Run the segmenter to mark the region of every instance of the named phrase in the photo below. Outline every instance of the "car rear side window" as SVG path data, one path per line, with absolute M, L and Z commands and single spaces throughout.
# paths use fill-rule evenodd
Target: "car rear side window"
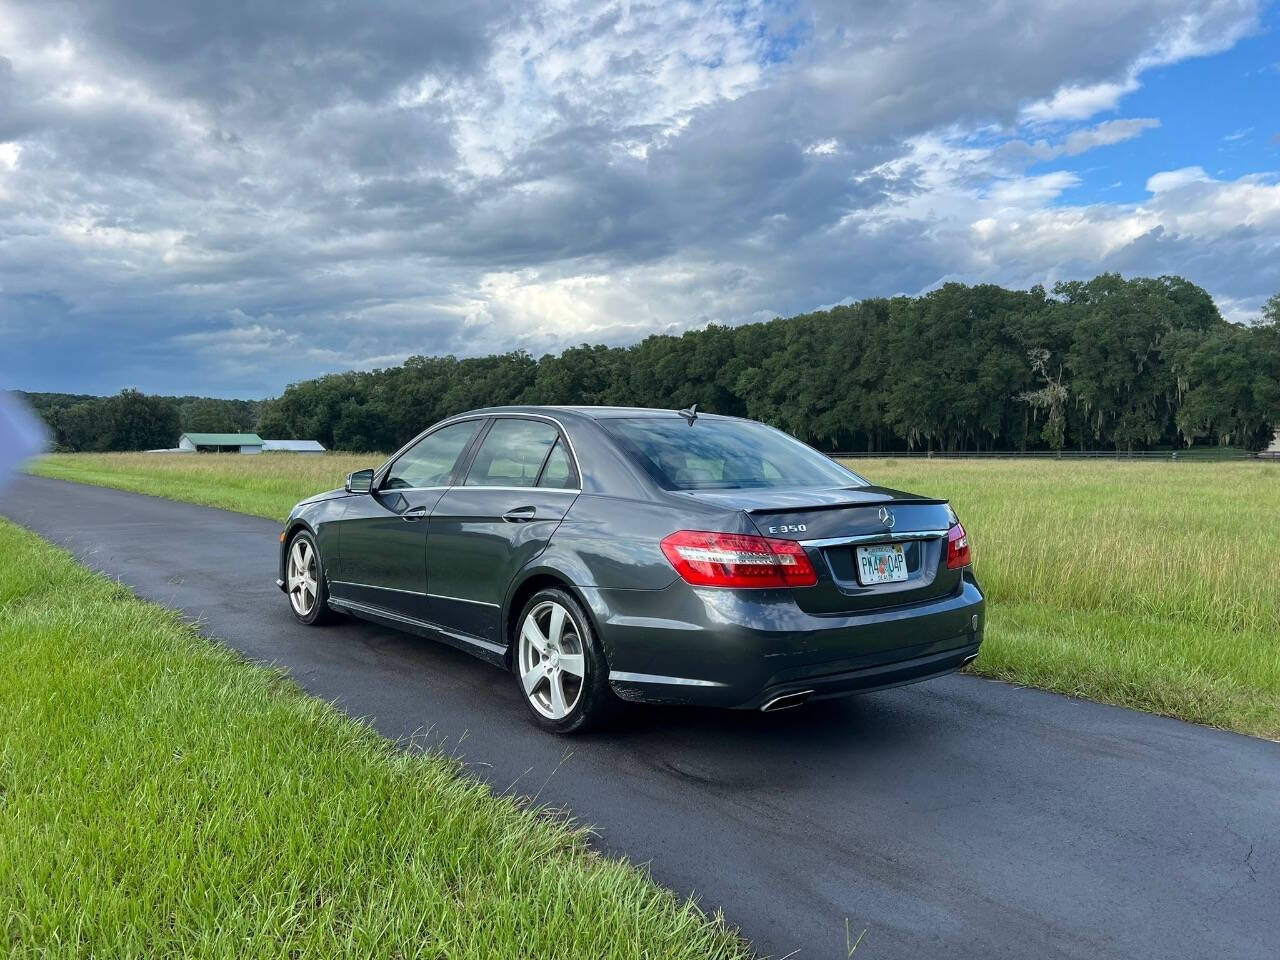
M 663 488 L 676 490 L 804 487 L 825 486 L 862 486 L 865 481 L 810 447 L 780 431 L 753 421 L 699 418 L 691 424 L 674 415 L 670 417 L 620 418 L 600 421 L 629 456 Z
M 576 485 L 576 478 L 572 461 L 563 440 L 557 440 L 547 459 L 538 482 L 539 487 L 566 489 Z
M 380 489 L 398 489 L 447 485 L 460 456 L 477 432 L 481 420 L 470 420 L 444 427 L 425 437 L 395 460 Z
M 479 446 L 465 482 L 466 486 L 509 486 L 530 487 L 534 486 L 553 446 L 559 437 L 555 426 L 545 422 L 510 418 L 496 419 Z

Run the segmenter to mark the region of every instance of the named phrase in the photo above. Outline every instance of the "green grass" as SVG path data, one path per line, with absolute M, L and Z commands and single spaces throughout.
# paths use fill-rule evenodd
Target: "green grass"
M 903 458 L 848 461 L 854 470 L 881 484 L 947 497 L 953 503 L 973 538 L 977 572 L 990 600 L 988 631 L 975 670 L 989 676 L 1280 740 L 1280 546 L 1280 465 L 1253 462 L 1207 463 L 981 460 L 922 461 Z
M 978 571 L 991 600 L 988 634 L 975 671 L 986 675 L 1280 740 L 1280 464 L 1246 461 L 1227 462 L 885 459 L 849 461 L 853 469 L 880 483 L 951 499 L 975 540 Z M 34 465 L 37 473 L 185 499 L 281 519 L 297 499 L 338 484 L 347 471 L 376 463 L 378 456 L 177 456 L 114 454 L 51 456 Z
M 378 465 L 386 458 L 380 454 L 344 454 L 304 455 L 281 453 L 251 455 L 229 454 L 173 454 L 107 453 L 103 454 L 53 454 L 33 462 L 28 469 L 34 474 L 120 489 L 226 509 L 283 521 L 297 501 L 309 495 L 341 486 L 348 472 Z
M 403 751 L 319 700 L 307 697 L 276 671 L 251 666 L 201 638 L 173 612 L 145 603 L 25 531 L 0 521 L 0 857 L 0 953 L 36 957 L 281 957 L 304 958 L 746 957 L 747 949 L 720 923 L 661 889 L 634 867 L 590 853 L 581 831 L 492 793 L 446 758 L 416 750 Z

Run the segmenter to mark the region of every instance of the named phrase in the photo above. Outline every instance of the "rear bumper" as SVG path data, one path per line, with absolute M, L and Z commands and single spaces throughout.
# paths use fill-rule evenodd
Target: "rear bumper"
M 810 699 L 841 696 L 908 684 L 955 671 L 977 655 L 985 624 L 985 601 L 977 582 L 968 571 L 954 594 L 925 602 L 850 616 L 810 615 L 799 609 L 788 591 L 765 591 L 698 589 L 679 582 L 659 591 L 580 589 L 595 621 L 610 667 L 611 686 L 620 697 L 630 701 L 756 709 L 784 694 L 813 691 Z
M 781 697 L 811 691 L 810 700 L 844 696 L 910 684 L 954 672 L 976 657 L 980 646 L 980 638 L 973 642 L 936 652 L 915 655 L 901 660 L 898 652 L 885 662 L 831 673 L 815 670 L 811 676 L 796 677 L 771 683 L 755 700 L 739 705 L 744 708 L 759 708 Z

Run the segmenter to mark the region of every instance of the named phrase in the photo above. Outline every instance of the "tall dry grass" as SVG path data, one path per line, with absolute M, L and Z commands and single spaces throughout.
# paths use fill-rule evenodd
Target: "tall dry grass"
M 38 475 L 107 486 L 283 520 L 297 501 L 307 496 L 341 486 L 348 472 L 381 464 L 385 454 L 326 453 L 321 455 L 287 453 L 239 454 L 178 454 L 106 453 L 102 454 L 53 454 L 34 462 L 29 470 Z
M 977 572 L 991 602 L 990 628 L 978 668 L 999 677 L 1280 738 L 1280 464 L 1249 462 L 1113 462 L 887 459 L 847 461 L 851 468 L 877 483 L 949 498 L 973 537 Z

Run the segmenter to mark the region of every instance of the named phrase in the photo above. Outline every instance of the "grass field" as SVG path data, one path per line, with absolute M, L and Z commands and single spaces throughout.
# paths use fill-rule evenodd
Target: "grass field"
M 1280 740 L 1280 520 L 1280 465 L 1251 462 L 1173 464 L 1059 461 L 859 460 L 849 466 L 878 483 L 945 496 L 952 501 L 975 542 L 976 568 L 991 603 L 988 633 L 976 668 L 986 675 Z
M 278 453 L 251 455 L 109 453 L 105 454 L 54 454 L 33 463 L 31 473 L 128 490 L 227 509 L 283 521 L 295 503 L 306 496 L 341 486 L 348 472 L 380 464 L 386 457 L 378 454 L 359 455 L 343 454 L 303 455 Z
M 991 600 L 988 637 L 974 669 L 985 675 L 1273 738 L 1280 736 L 1280 464 L 1257 463 L 970 460 L 899 459 L 850 461 L 850 466 L 875 482 L 950 498 L 975 540 L 978 572 Z M 117 454 L 52 456 L 35 466 L 38 473 L 169 496 L 280 519 L 301 496 L 337 485 L 347 471 L 376 463 L 377 456 L 293 458 L 283 455 L 193 457 Z
M 748 950 L 721 925 L 659 888 L 633 867 L 589 853 L 581 833 L 488 791 L 445 758 L 420 751 L 403 751 L 321 701 L 304 695 L 278 672 L 251 666 L 201 638 L 173 612 L 144 603 L 31 534 L 0 520 L 0 850 L 0 949 L 12 957 L 199 957 L 702 958 L 745 958 Z

